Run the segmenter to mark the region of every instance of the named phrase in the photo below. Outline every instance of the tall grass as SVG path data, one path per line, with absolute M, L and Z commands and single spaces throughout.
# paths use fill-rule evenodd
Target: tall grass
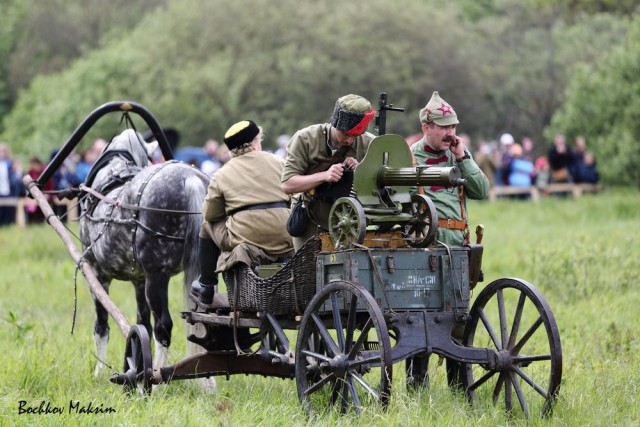
M 536 285 L 551 306 L 560 329 L 564 361 L 563 381 L 557 406 L 550 419 L 540 419 L 536 413 L 532 421 L 511 417 L 486 402 L 471 408 L 464 397 L 447 389 L 443 366 L 433 357 L 429 372 L 433 378 L 430 389 L 411 394 L 405 391 L 402 365 L 395 365 L 392 401 L 386 412 L 378 407 L 366 407 L 363 416 L 328 414 L 317 420 L 307 420 L 297 400 L 295 381 L 245 376 L 218 379 L 218 394 L 204 394 L 193 381 L 176 382 L 156 389 L 148 399 L 127 395 L 107 380 L 109 373 L 94 379 L 93 303 L 82 277 L 78 273 L 76 327 L 72 335 L 75 302 L 74 281 L 75 266 L 55 232 L 48 225 L 0 229 L 1 272 L 0 277 L 0 425 L 223 425 L 549 425 L 638 425 L 640 421 L 640 341 L 638 330 L 640 326 L 640 194 L 634 190 L 614 190 L 580 199 L 545 198 L 540 203 L 500 200 L 494 203 L 476 202 L 469 206 L 472 225 L 483 223 L 485 227 L 483 270 L 486 284 L 500 277 L 519 277 Z M 171 309 L 174 319 L 174 340 L 169 363 L 180 361 L 185 355 L 184 325 L 178 316 L 182 308 L 181 277 L 175 277 L 171 286 Z M 135 303 L 131 284 L 115 282 L 110 289 L 113 300 L 130 319 L 135 319 Z M 125 341 L 117 328 L 113 326 L 107 361 L 117 371 L 122 369 Z M 64 408 L 64 414 L 18 414 L 20 400 L 33 407 L 43 402 Z M 70 400 L 105 408 L 114 408 L 115 413 L 77 414 L 68 412 Z

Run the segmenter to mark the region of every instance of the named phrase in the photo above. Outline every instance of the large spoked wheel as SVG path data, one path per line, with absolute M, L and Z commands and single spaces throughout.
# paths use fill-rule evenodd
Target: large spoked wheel
M 421 194 L 415 194 L 411 196 L 411 202 L 409 205 L 409 212 L 413 218 L 405 225 L 405 233 L 409 241 L 409 245 L 413 247 L 422 248 L 430 246 L 435 240 L 437 234 L 438 224 L 438 216 L 433 202 L 427 197 Z
M 121 375 L 126 381 L 122 381 L 125 392 L 133 393 L 137 391 L 140 395 L 149 395 L 152 390 L 152 359 L 150 341 L 146 328 L 142 325 L 133 325 L 130 330 L 127 339 L 125 351 L 123 374 Z
M 348 197 L 344 197 L 337 200 L 333 205 L 330 211 L 328 223 L 329 233 L 337 248 L 341 246 L 344 247 L 350 247 L 355 243 L 363 243 L 366 231 L 366 219 L 363 208 L 359 201 L 354 198 Z
M 359 415 L 363 408 L 379 402 L 385 409 L 389 403 L 392 374 L 391 346 L 387 327 L 380 309 L 369 292 L 354 282 L 339 281 L 330 283 L 314 296 L 302 319 L 296 349 L 296 362 L 295 366 L 298 395 L 308 414 L 335 409 L 343 413 L 353 410 Z
M 488 285 L 478 296 L 470 312 L 471 320 L 466 326 L 463 338 L 464 345 L 468 346 L 492 348 L 498 353 L 494 369 L 486 365 L 466 365 L 463 378 L 468 396 L 472 401 L 484 398 L 491 398 L 495 404 L 502 400 L 507 411 L 512 412 L 519 406 L 527 418 L 535 411 L 540 411 L 543 416 L 551 413 L 561 384 L 562 368 L 562 355 L 560 338 L 555 319 L 546 301 L 534 286 L 522 280 L 505 278 L 497 280 Z

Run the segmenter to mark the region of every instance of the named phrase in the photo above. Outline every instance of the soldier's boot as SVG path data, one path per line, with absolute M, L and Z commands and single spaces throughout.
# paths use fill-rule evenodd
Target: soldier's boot
M 218 276 L 215 270 L 221 252 L 212 240 L 200 238 L 199 259 L 201 273 L 199 278 L 193 281 L 191 287 L 191 292 L 201 303 L 209 305 L 213 302 L 215 291 L 215 287 L 218 283 Z

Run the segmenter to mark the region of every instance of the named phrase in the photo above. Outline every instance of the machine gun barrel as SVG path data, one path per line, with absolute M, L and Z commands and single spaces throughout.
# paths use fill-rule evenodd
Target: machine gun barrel
M 455 166 L 451 167 L 421 166 L 413 168 L 392 168 L 384 166 L 379 169 L 377 177 L 378 186 L 442 186 L 449 187 L 463 184 L 465 180 L 461 178 L 461 174 L 459 168 Z

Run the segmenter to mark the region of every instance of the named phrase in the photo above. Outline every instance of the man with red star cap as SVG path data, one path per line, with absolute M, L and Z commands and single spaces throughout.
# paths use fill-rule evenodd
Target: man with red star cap
M 488 180 L 475 162 L 461 138 L 456 135 L 456 126 L 459 122 L 455 111 L 436 91 L 419 114 L 422 127 L 423 138 L 411 146 L 416 164 L 443 167 L 458 166 L 465 183 L 457 188 L 451 188 L 439 186 L 421 187 L 413 187 L 412 192 L 424 193 L 434 202 L 438 216 L 438 230 L 437 239 L 440 244 L 459 246 L 468 243 L 469 236 L 467 218 L 467 198 L 478 200 L 485 199 L 488 195 L 490 185 Z M 406 359 L 407 371 L 412 373 L 407 380 L 413 385 L 428 383 L 428 356 L 417 356 Z M 451 381 L 461 382 L 462 368 L 460 363 L 447 359 L 447 375 Z M 461 339 L 462 331 L 458 326 L 451 335 L 457 340 Z
M 425 165 L 443 167 L 458 165 L 466 184 L 455 190 L 439 186 L 413 188 L 414 192 L 423 192 L 431 198 L 435 205 L 438 214 L 439 224 L 437 240 L 449 245 L 462 245 L 468 242 L 468 232 L 466 199 L 483 200 L 488 196 L 489 188 L 489 181 L 474 161 L 468 149 L 456 134 L 456 126 L 459 122 L 455 110 L 447 102 L 442 99 L 436 91 L 423 109 L 418 113 L 422 126 L 423 138 L 411 147 L 417 165 Z
M 354 176 L 352 172 L 363 158 L 370 142 L 375 136 L 365 130 L 375 114 L 368 100 L 358 95 L 350 94 L 342 97 L 337 100 L 329 123 L 312 125 L 298 131 L 293 136 L 288 145 L 288 154 L 282 176 L 282 187 L 286 194 L 298 194 L 295 199 L 304 201 L 309 220 L 305 230 L 293 238 L 294 247 L 297 251 L 307 239 L 316 234 L 318 225 L 326 231 L 328 227 L 328 218 L 331 207 L 336 198 L 346 191 L 347 196 Z

